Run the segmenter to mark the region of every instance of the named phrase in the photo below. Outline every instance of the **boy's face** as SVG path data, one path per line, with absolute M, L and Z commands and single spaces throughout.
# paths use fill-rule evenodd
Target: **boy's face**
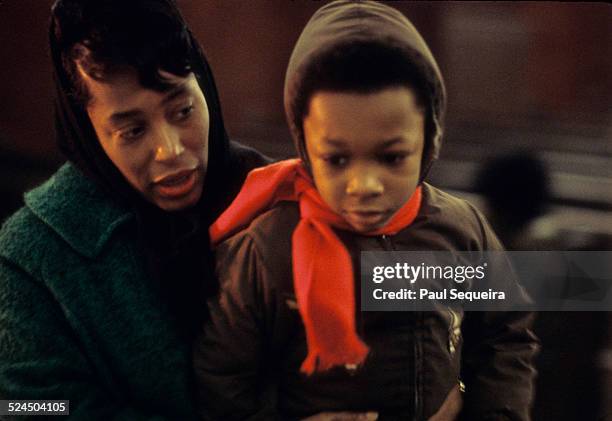
M 122 73 L 107 81 L 99 82 L 80 72 L 91 97 L 87 111 L 102 147 L 110 159 L 131 185 L 148 201 L 167 211 L 181 210 L 197 204 L 202 194 L 208 159 L 209 114 L 206 101 L 193 73 L 185 77 L 159 72 L 173 84 L 167 92 L 159 92 L 141 87 L 135 72 Z
M 424 111 L 418 104 L 412 91 L 405 87 L 390 87 L 368 94 L 319 91 L 312 96 L 308 112 L 303 122 L 305 140 L 315 185 L 324 201 L 358 232 L 372 231 L 385 225 L 405 203 L 415 190 L 418 183 L 424 142 Z

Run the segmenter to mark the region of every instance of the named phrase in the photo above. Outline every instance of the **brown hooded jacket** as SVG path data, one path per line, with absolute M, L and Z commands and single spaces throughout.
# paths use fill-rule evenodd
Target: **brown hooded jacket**
M 195 346 L 194 357 L 201 414 L 208 419 L 298 419 L 326 412 L 378 412 L 379 419 L 426 420 L 453 420 L 460 414 L 467 420 L 529 420 L 535 373 L 532 365 L 538 343 L 530 331 L 531 315 L 515 312 L 455 312 L 448 310 L 425 312 L 356 312 L 358 332 L 371 349 L 368 359 L 358 370 L 338 368 L 308 378 L 299 371 L 306 354 L 305 332 L 296 305 L 291 266 L 291 236 L 299 220 L 299 209 L 296 203 L 283 202 L 254 220 L 248 228 L 223 243 L 217 250 L 217 271 L 222 287 L 219 296 L 208 304 L 211 317 Z M 440 72 L 426 44 L 411 23 L 395 9 L 370 1 L 349 2 L 341 1 L 323 6 L 309 21 L 296 45 L 288 67 L 285 88 L 285 109 L 299 155 L 306 160 L 304 141 L 296 105 L 309 65 L 327 52 L 360 40 L 373 38 L 396 45 L 413 61 L 427 82 L 429 122 L 421 176 L 422 180 L 439 152 L 445 104 L 445 91 Z M 420 250 L 469 251 L 502 250 L 502 246 L 481 214 L 468 203 L 423 182 L 423 202 L 416 220 L 396 235 L 373 237 L 337 230 L 338 235 L 352 255 L 356 277 L 355 289 L 359 295 L 359 255 L 364 250 Z M 466 384 L 465 394 L 457 392 L 460 379 Z M 510 267 L 497 267 L 500 273 L 511 271 Z

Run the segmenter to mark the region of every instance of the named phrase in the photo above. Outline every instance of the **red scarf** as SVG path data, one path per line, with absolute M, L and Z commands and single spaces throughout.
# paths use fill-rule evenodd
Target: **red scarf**
M 298 201 L 301 218 L 292 236 L 292 254 L 294 286 L 299 310 L 305 327 L 308 350 L 308 354 L 301 367 L 302 372 L 311 374 L 315 371 L 323 371 L 337 365 L 361 364 L 368 353 L 368 347 L 357 335 L 355 323 L 355 298 L 353 269 L 349 253 L 331 227 L 347 230 L 354 230 L 343 218 L 331 210 L 320 196 L 300 159 L 291 159 L 256 169 L 250 172 L 240 192 L 231 205 L 210 228 L 211 242 L 213 246 L 249 225 L 252 220 L 278 202 L 285 200 Z M 421 187 L 419 186 L 408 201 L 385 226 L 366 235 L 393 235 L 413 222 L 418 212 L 421 201 Z

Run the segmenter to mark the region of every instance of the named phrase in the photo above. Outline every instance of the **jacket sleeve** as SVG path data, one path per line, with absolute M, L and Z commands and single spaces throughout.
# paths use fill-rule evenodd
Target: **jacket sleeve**
M 147 413 L 145 408 L 136 408 L 128 402 L 118 400 L 100 386 L 96 374 L 81 350 L 60 306 L 45 287 L 18 267 L 0 257 L 0 400 L 69 400 L 69 419 L 106 420 L 164 420 L 162 416 Z M 20 416 L 14 419 L 23 420 L 30 417 Z
M 491 311 L 487 312 L 474 311 L 466 313 L 462 328 L 464 339 L 462 370 L 462 379 L 465 384 L 463 419 L 468 420 L 497 421 L 527 421 L 531 419 L 530 411 L 534 395 L 534 385 L 536 373 L 533 363 L 539 348 L 539 342 L 531 330 L 535 314 L 529 312 L 519 311 Z M 503 247 L 484 218 L 476 212 L 482 230 L 484 250 L 503 251 Z M 499 274 L 514 273 L 508 259 L 504 263 L 499 261 L 495 270 Z
M 264 270 L 253 241 L 244 231 L 219 246 L 216 253 L 217 265 L 217 275 L 220 286 L 219 295 L 208 299 L 209 318 L 195 341 L 194 350 L 194 364 L 198 410 L 203 418 L 207 420 L 259 419 L 275 419 L 273 411 L 270 406 L 271 399 L 266 393 L 270 391 L 265 377 L 264 362 L 266 352 L 264 304 L 260 287 Z

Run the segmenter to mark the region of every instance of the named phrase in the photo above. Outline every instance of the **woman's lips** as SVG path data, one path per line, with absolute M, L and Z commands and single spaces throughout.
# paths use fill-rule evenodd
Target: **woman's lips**
M 185 170 L 162 178 L 154 183 L 155 188 L 160 195 L 169 198 L 174 198 L 187 195 L 195 186 L 197 179 L 197 170 Z

